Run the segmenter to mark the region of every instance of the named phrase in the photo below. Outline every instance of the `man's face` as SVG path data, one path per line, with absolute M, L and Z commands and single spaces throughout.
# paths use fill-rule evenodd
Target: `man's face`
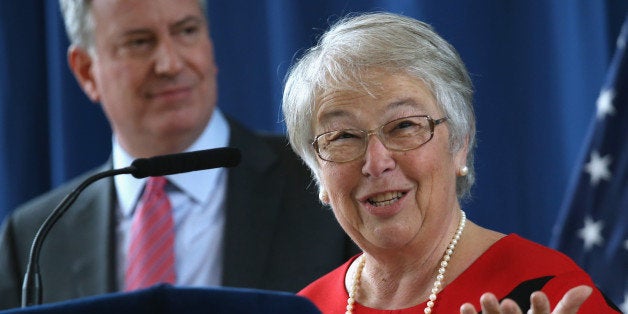
M 88 96 L 93 100 L 101 103 L 114 132 L 123 147 L 136 158 L 182 151 L 192 144 L 204 129 L 216 105 L 217 91 L 216 81 L 217 71 L 205 16 L 196 0 L 101 0 L 91 2 L 94 21 L 94 54 L 88 55 L 89 65 L 85 67 L 88 79 L 81 83 Z

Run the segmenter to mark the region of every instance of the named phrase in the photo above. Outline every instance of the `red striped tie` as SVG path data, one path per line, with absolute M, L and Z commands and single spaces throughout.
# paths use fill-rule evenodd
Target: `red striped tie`
M 133 219 L 131 227 L 131 240 L 127 256 L 126 283 L 125 290 L 128 291 L 151 286 L 158 283 L 175 283 L 176 277 L 174 266 L 174 227 L 171 204 L 164 189 L 167 182 L 164 177 L 151 177 L 148 181 L 144 192 Z

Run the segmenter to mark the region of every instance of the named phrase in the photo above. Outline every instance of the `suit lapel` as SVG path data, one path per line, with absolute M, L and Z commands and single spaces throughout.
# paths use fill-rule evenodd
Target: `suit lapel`
M 231 135 L 230 146 L 239 148 L 242 153 L 242 160 L 239 166 L 229 169 L 226 209 L 226 226 L 224 247 L 223 286 L 262 286 L 262 276 L 272 244 L 273 233 L 279 212 L 281 195 L 283 188 L 283 181 L 278 178 L 275 169 L 278 162 L 278 157 L 268 145 L 231 121 Z

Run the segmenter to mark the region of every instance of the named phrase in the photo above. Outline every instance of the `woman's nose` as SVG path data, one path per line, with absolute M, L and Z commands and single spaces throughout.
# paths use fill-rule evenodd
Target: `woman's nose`
M 378 135 L 373 134 L 374 136 L 369 137 L 364 157 L 364 163 L 362 170 L 363 175 L 367 176 L 378 177 L 390 170 L 394 169 L 395 165 L 395 160 L 393 159 L 392 152 L 387 148 L 385 146 Z

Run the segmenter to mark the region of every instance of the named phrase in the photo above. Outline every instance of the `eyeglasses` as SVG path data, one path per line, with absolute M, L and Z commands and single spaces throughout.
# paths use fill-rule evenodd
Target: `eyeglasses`
M 368 131 L 353 129 L 345 129 L 326 132 L 316 136 L 312 144 L 318 156 L 322 159 L 327 161 L 340 163 L 352 161 L 360 157 L 365 153 L 370 135 L 376 134 L 380 140 L 387 149 L 394 151 L 406 151 L 418 148 L 432 139 L 434 132 L 434 127 L 446 121 L 447 117 L 434 120 L 429 116 L 423 115 L 417 116 L 409 116 L 393 120 L 375 129 Z

